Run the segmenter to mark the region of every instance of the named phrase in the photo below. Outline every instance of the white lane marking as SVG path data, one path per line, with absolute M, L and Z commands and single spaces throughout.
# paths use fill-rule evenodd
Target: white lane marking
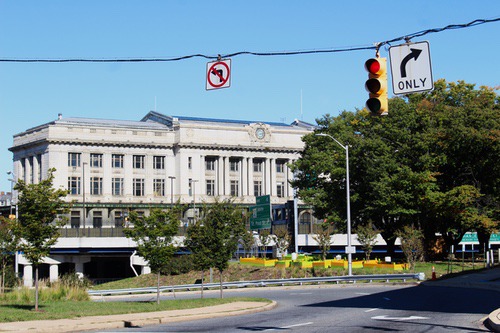
M 366 310 L 365 313 L 371 312 L 374 311 L 379 310 L 379 308 L 371 308 L 373 309 Z
M 371 293 L 368 293 L 358 292 L 354 294 L 361 295 L 371 295 Z
M 371 317 L 371 319 L 376 320 L 394 320 L 398 321 L 409 320 L 418 320 L 431 319 L 428 317 L 413 316 L 405 317 L 392 317 L 384 315 L 383 316 L 379 316 Z
M 313 322 L 309 322 L 305 323 L 301 323 L 292 325 L 285 326 L 274 328 L 272 328 L 264 330 L 262 331 L 272 331 L 288 329 L 290 328 L 304 326 L 313 324 Z
M 388 301 L 392 299 L 385 297 L 384 296 L 384 300 Z

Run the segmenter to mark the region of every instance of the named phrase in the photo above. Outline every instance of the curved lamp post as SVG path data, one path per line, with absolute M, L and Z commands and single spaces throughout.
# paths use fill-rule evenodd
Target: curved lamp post
M 330 135 L 325 133 L 316 133 L 315 136 L 329 137 L 341 147 L 345 150 L 346 156 L 346 190 L 347 212 L 347 246 L 345 250 L 348 256 L 348 275 L 351 276 L 352 274 L 352 255 L 355 251 L 351 243 L 351 227 L 350 204 L 350 192 L 349 169 L 349 148 L 348 144 L 344 145 L 337 140 L 337 139 Z

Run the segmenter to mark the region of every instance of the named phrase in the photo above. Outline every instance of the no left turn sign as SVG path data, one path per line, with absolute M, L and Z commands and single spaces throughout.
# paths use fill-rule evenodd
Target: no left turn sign
M 229 87 L 230 85 L 231 66 L 231 62 L 230 58 L 225 60 L 219 60 L 212 62 L 207 63 L 206 78 L 206 90 L 210 90 Z

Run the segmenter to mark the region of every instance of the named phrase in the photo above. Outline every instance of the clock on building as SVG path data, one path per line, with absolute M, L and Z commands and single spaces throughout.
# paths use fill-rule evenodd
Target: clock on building
M 255 132 L 256 137 L 260 140 L 264 138 L 265 136 L 265 130 L 262 128 L 257 128 Z

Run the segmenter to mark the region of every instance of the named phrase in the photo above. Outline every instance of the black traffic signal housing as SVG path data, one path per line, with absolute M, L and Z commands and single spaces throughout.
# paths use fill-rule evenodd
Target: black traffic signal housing
M 388 104 L 387 81 L 387 58 L 378 58 L 371 58 L 365 62 L 365 69 L 369 72 L 369 77 L 365 84 L 365 88 L 369 93 L 369 98 L 366 102 L 367 109 L 374 115 L 388 115 Z

